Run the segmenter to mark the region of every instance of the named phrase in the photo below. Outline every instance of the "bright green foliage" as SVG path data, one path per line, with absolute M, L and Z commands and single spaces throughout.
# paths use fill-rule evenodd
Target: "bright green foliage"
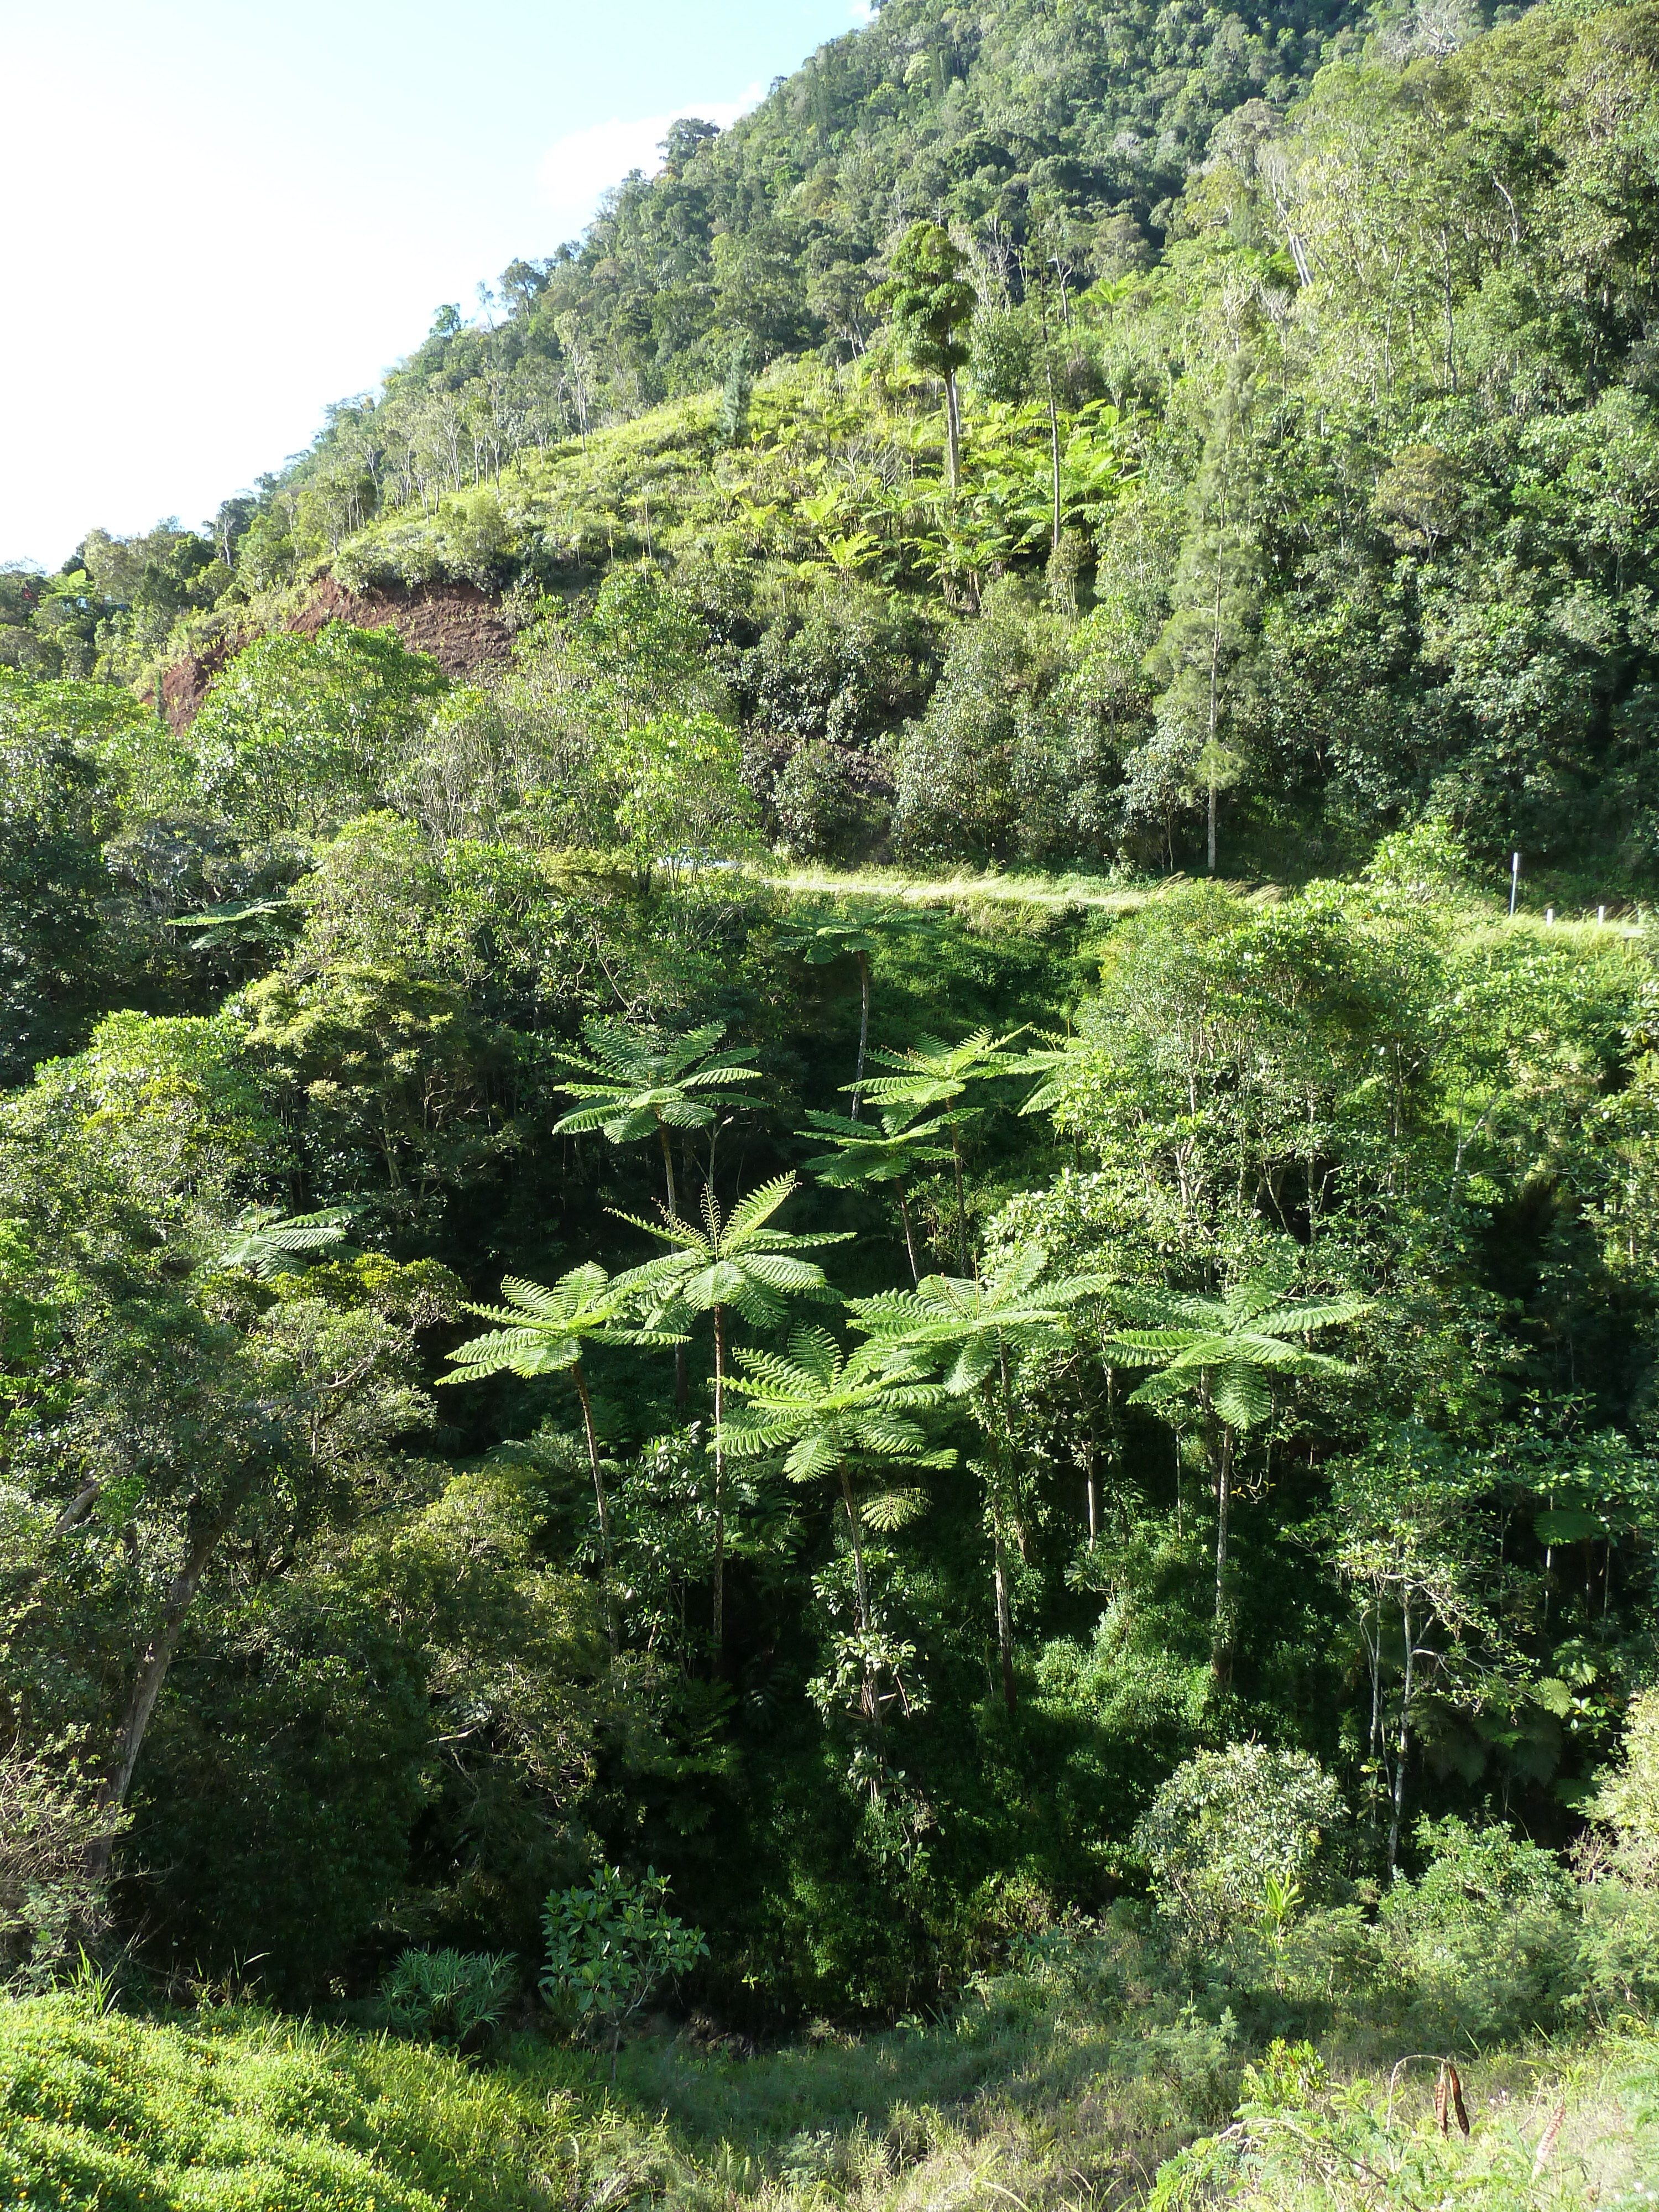
M 614 2079 L 616 2056 L 626 2027 L 669 1978 L 689 1972 L 708 1949 L 701 1932 L 665 1911 L 669 1882 L 649 1868 L 641 1878 L 629 1877 L 616 1867 L 600 1865 L 587 1880 L 548 1899 L 544 1912 L 546 1957 L 538 1984 L 548 2003 L 569 2012 L 583 2027 L 610 2038 Z
M 627 1145 L 656 1132 L 663 1149 L 670 1215 L 678 1213 L 669 1129 L 706 1128 L 714 1122 L 719 1109 L 741 1103 L 743 1094 L 726 1086 L 759 1079 L 749 1047 L 715 1050 L 725 1033 L 725 1023 L 711 1023 L 683 1036 L 672 1036 L 593 1018 L 584 1026 L 587 1054 L 562 1054 L 562 1063 L 597 1080 L 560 1085 L 566 1094 L 586 1102 L 556 1121 L 554 1133 L 600 1128 L 612 1145 Z
M 603 1268 L 591 1263 L 568 1273 L 550 1289 L 509 1277 L 502 1279 L 502 1295 L 511 1302 L 506 1307 L 468 1304 L 462 1310 L 499 1324 L 494 1330 L 453 1349 L 448 1356 L 455 1370 L 437 1378 L 445 1384 L 477 1379 L 507 1370 L 527 1377 L 569 1370 L 580 1363 L 588 1343 L 617 1346 L 671 1341 L 665 1335 L 626 1326 L 640 1306 L 641 1285 L 626 1276 L 611 1281 Z
M 889 256 L 890 278 L 869 295 L 868 304 L 879 313 L 890 316 L 917 366 L 944 377 L 951 377 L 967 362 L 966 330 L 976 302 L 973 286 L 965 280 L 963 258 L 942 225 L 921 221 L 908 227 Z
M 927 1466 L 949 1466 L 955 1454 L 929 1448 L 926 1430 L 907 1417 L 914 1410 L 938 1405 L 945 1394 L 941 1386 L 884 1372 L 884 1357 L 862 1350 L 848 1359 L 826 1329 L 808 1326 L 793 1329 L 783 1355 L 744 1347 L 737 1355 L 742 1371 L 727 1386 L 743 1402 L 723 1431 L 727 1449 L 744 1455 L 787 1448 L 782 1464 L 788 1479 L 804 1483 L 826 1477 L 842 1481 L 851 1464 L 877 1470 L 892 1461 Z M 915 1504 L 915 1493 L 897 1492 L 866 1501 L 857 1516 L 878 1528 L 899 1526 Z
M 966 279 L 964 258 L 942 224 L 921 221 L 910 225 L 890 252 L 889 279 L 867 295 L 866 305 L 878 313 L 890 315 L 908 356 L 916 367 L 942 377 L 945 396 L 948 480 L 953 495 L 959 486 L 960 466 L 957 374 L 969 361 L 968 326 L 977 301 L 974 288 Z
M 1626 1864 L 1651 1880 L 1659 1873 L 1659 1692 L 1649 1690 L 1635 1698 L 1628 1714 L 1621 1753 L 1617 1763 L 1601 1778 L 1599 1788 L 1586 1808 L 1595 1820 L 1613 1831 Z
M 107 2212 L 220 2212 L 232 2205 L 317 2212 L 532 2212 L 546 2199 L 532 2179 L 532 2143 L 544 2142 L 550 2118 L 549 2087 L 484 2081 L 457 2058 L 378 2039 L 354 2039 L 272 2015 L 204 2009 L 186 2026 L 161 2026 L 60 1996 L 0 2008 L 0 2182 L 13 2203 L 107 2207 Z M 550 2108 L 556 2129 L 565 2116 L 556 2099 Z
M 437 2040 L 463 2044 L 480 2031 L 497 2027 L 517 1986 L 516 1962 L 508 1955 L 411 1950 L 404 1952 L 381 1983 L 381 1998 L 393 2027 Z
M 405 649 L 394 629 L 367 630 L 335 621 L 311 639 L 292 633 L 273 633 L 244 649 L 220 678 L 191 730 L 198 776 L 204 794 L 257 836 L 297 830 L 313 834 L 380 804 L 397 749 L 407 744 L 448 684 L 434 660 Z
M 1276 1896 L 1281 1917 L 1291 1908 L 1291 1891 L 1305 1892 L 1312 1882 L 1322 1848 L 1346 1814 L 1340 1786 L 1309 1756 L 1246 1743 L 1200 1753 L 1180 1766 L 1158 1791 L 1134 1829 L 1133 1849 L 1148 1867 L 1158 1905 L 1200 1947 L 1218 1942 L 1231 1928 L 1272 1917 Z
M 726 446 L 740 446 L 745 439 L 753 383 L 752 347 L 746 331 L 734 341 L 721 395 L 720 430 Z
M 772 1327 L 784 1317 L 787 1298 L 832 1297 L 821 1267 L 798 1255 L 841 1239 L 834 1235 L 801 1235 L 769 1227 L 771 1218 L 799 1187 L 796 1177 L 786 1175 L 759 1187 L 726 1212 L 708 1187 L 702 1195 L 702 1228 L 668 1216 L 657 1224 L 639 1217 L 620 1217 L 672 1247 L 669 1253 L 633 1273 L 638 1295 L 665 1314 L 681 1308 L 694 1315 L 732 1309 L 755 1328 Z
M 851 1302 L 855 1327 L 866 1333 L 872 1352 L 892 1358 L 901 1366 L 919 1361 L 942 1368 L 946 1389 L 954 1395 L 967 1395 L 988 1384 L 1000 1385 L 1006 1356 L 1041 1342 L 1062 1325 L 1071 1307 L 1103 1287 L 1092 1276 L 1060 1277 L 1048 1273 L 1048 1255 L 1042 1247 L 1031 1243 L 1007 1255 L 981 1277 L 969 1279 L 930 1275 L 912 1292 L 899 1291 Z
M 906 1693 L 894 1662 L 914 1653 L 898 1653 L 879 1635 L 860 1524 L 889 1534 L 916 1518 L 926 1504 L 917 1490 L 891 1486 L 890 1472 L 902 1467 L 942 1468 L 954 1463 L 954 1451 L 934 1445 L 911 1414 L 938 1404 L 945 1394 L 939 1386 L 890 1373 L 863 1347 L 848 1358 L 828 1330 L 809 1326 L 793 1329 L 784 1355 L 744 1349 L 738 1355 L 744 1373 L 728 1386 L 743 1400 L 741 1410 L 722 1427 L 721 1442 L 734 1455 L 768 1454 L 787 1447 L 782 1463 L 785 1477 L 801 1485 L 826 1479 L 839 1490 L 854 1565 L 856 1636 L 842 1641 L 837 1656 L 843 1667 L 850 1661 L 859 1680 L 858 1710 L 881 1738 L 886 1707 L 902 1695 L 907 1711 L 917 1708 L 914 1686 Z M 855 1477 L 883 1486 L 860 1499 L 855 1496 Z M 884 1778 L 878 1758 L 867 1778 L 878 1795 Z
M 1103 1286 L 1095 1277 L 1050 1275 L 1046 1248 L 1030 1242 L 1003 1255 L 995 1266 L 971 1280 L 931 1274 L 911 1292 L 893 1291 L 850 1302 L 854 1326 L 866 1334 L 866 1353 L 900 1379 L 940 1368 L 948 1394 L 967 1399 L 989 1449 L 982 1466 L 992 1544 L 996 1624 L 1005 1705 L 1012 1717 L 1017 1707 L 1010 1543 L 1021 1510 L 1023 1483 L 1015 1432 L 1014 1373 L 1022 1353 L 1052 1344 L 1072 1308 Z
M 908 1178 L 921 1169 L 948 1163 L 953 1158 L 950 1147 L 936 1141 L 947 1127 L 942 1119 L 920 1120 L 920 1108 L 885 1109 L 873 1125 L 815 1109 L 809 1110 L 804 1137 L 818 1141 L 828 1140 L 836 1149 L 804 1164 L 805 1170 L 830 1188 L 848 1188 Z
M 118 1831 L 129 1824 L 121 1814 L 101 1805 L 98 1778 L 60 1743 L 33 1755 L 15 1750 L 0 1760 L 0 1984 L 15 1993 L 46 1990 L 71 1971 L 84 1946 L 97 1946 L 109 1927 L 108 1901 L 102 1884 L 88 1866 L 89 1847 L 113 1826 Z
M 876 1066 L 893 1072 L 870 1079 L 863 1085 L 863 1093 L 878 1106 L 910 1109 L 913 1112 L 940 1105 L 951 1109 L 939 1117 L 939 1124 L 950 1132 L 957 1196 L 957 1239 L 959 1266 L 966 1273 L 969 1218 L 963 1182 L 962 1134 L 967 1111 L 957 1104 L 971 1084 L 993 1079 L 1015 1070 L 1007 1050 L 1021 1033 L 1018 1030 L 1000 1037 L 982 1028 L 953 1045 L 927 1034 L 897 1053 L 878 1049 L 869 1055 Z
M 952 1046 L 933 1036 L 924 1036 L 898 1052 L 876 1050 L 870 1056 L 877 1066 L 896 1072 L 872 1079 L 865 1088 L 874 1103 L 920 1108 L 953 1103 L 973 1081 L 992 1079 L 1010 1071 L 1006 1049 L 1020 1034 L 1018 1030 L 999 1038 L 988 1030 L 979 1030 Z
M 262 1279 L 283 1272 L 297 1272 L 309 1256 L 341 1243 L 350 1216 L 348 1209 L 333 1208 L 307 1215 L 284 1217 L 276 1207 L 257 1207 L 244 1214 L 235 1224 L 235 1233 L 219 1255 L 216 1265 L 226 1269 L 240 1269 Z
M 615 809 L 616 824 L 642 883 L 648 885 L 657 867 L 674 878 L 692 877 L 710 861 L 732 858 L 756 849 L 754 802 L 741 781 L 742 751 L 737 732 L 709 714 L 696 715 L 662 715 L 633 725 L 614 739 L 601 757 L 600 773 L 616 777 L 623 793 Z

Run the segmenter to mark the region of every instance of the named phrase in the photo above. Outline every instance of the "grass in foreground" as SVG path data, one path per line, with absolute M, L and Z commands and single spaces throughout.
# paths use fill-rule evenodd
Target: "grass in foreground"
M 748 2059 L 693 2054 L 681 2041 L 642 2042 L 626 2052 L 614 2093 L 596 2061 L 522 2036 L 486 2065 L 411 2044 L 227 2007 L 161 2022 L 100 2011 L 80 1995 L 0 2002 L 0 2207 L 96 2207 L 103 2212 L 617 2212 L 652 2204 L 673 2212 L 775 2212 L 841 2204 L 856 2212 L 937 2212 L 1001 2206 L 1083 2212 L 1137 2202 L 1359 2212 L 1359 2208 L 1635 2208 L 1659 2179 L 1659 2045 L 1636 2029 L 1468 2061 L 1462 2074 L 1473 2135 L 1437 2132 L 1431 2066 L 1350 2068 L 1255 2055 L 1253 2072 L 1230 2013 L 1213 2022 L 1166 1992 L 1041 1968 L 987 1985 L 948 2023 L 857 2039 L 830 2037 Z

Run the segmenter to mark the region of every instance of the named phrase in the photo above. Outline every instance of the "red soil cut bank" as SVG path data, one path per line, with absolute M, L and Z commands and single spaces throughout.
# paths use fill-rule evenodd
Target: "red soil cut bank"
M 498 602 L 473 584 L 458 581 L 350 592 L 331 578 L 324 580 L 306 608 L 286 626 L 306 635 L 314 635 L 330 621 L 339 620 L 368 629 L 392 623 L 409 648 L 430 654 L 451 678 L 462 678 L 481 665 L 509 658 L 512 635 L 501 619 Z M 211 681 L 227 659 L 250 640 L 253 633 L 230 633 L 202 653 L 188 656 L 164 672 L 161 687 L 163 712 L 175 732 L 187 727 L 204 700 Z

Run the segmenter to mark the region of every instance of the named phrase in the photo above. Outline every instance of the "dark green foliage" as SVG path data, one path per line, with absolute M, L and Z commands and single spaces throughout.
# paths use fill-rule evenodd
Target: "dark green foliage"
M 0 699 L 0 1083 L 15 1084 L 25 1078 L 37 1061 L 74 1045 L 98 1004 L 97 975 L 104 954 L 101 902 L 108 889 L 100 836 L 110 798 L 93 759 L 43 731 L 20 728 L 9 698 Z

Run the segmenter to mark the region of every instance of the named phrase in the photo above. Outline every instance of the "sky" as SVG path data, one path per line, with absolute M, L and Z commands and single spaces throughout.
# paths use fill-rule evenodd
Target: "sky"
M 91 526 L 131 534 L 170 515 L 196 526 L 225 498 L 310 442 L 327 403 L 363 391 L 424 335 L 440 303 L 477 313 L 477 288 L 516 257 L 538 258 L 580 232 L 600 192 L 636 165 L 650 169 L 669 119 L 693 113 L 727 125 L 823 40 L 847 32 L 866 10 L 848 0 L 78 0 L 73 8 L 0 0 L 7 113 L 0 137 L 0 560 L 58 567 Z

